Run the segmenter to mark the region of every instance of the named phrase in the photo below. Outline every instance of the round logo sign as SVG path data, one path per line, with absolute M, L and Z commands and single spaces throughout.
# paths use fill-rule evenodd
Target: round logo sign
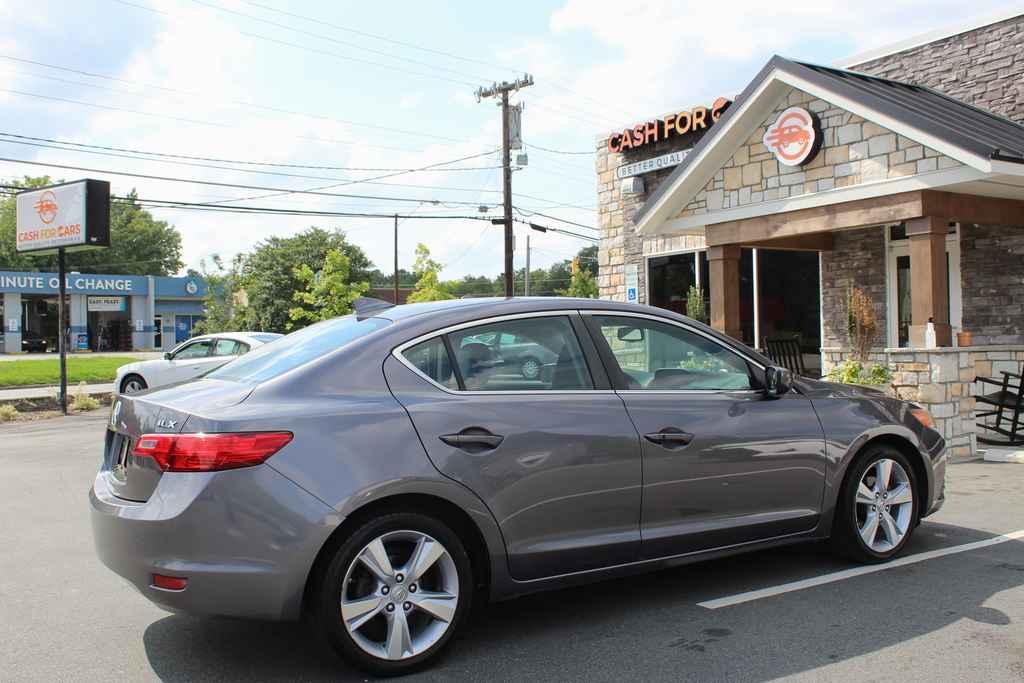
M 52 191 L 47 190 L 41 194 L 34 207 L 43 223 L 50 224 L 56 218 L 58 211 L 58 206 L 55 195 Z
M 185 285 L 185 289 L 187 293 L 193 295 L 197 293 L 198 287 L 197 283 L 193 280 L 189 280 Z
M 781 113 L 774 123 L 769 125 L 763 137 L 763 143 L 768 150 L 772 151 L 779 162 L 789 166 L 797 166 L 807 161 L 816 149 L 819 135 L 812 115 L 801 107 L 790 107 Z

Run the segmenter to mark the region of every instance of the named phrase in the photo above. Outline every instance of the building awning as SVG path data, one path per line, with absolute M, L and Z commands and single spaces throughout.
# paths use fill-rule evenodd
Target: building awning
M 915 190 L 940 189 L 947 191 L 1013 199 L 1024 199 L 1024 126 L 927 88 L 854 72 L 789 60 L 775 55 L 685 159 L 648 199 L 635 219 L 636 230 L 642 234 L 702 232 L 705 225 Z M 688 215 L 679 215 L 778 106 L 781 99 L 796 89 L 931 149 L 957 163 L 925 174 L 883 178 L 849 187 L 837 187 L 753 205 L 708 209 Z

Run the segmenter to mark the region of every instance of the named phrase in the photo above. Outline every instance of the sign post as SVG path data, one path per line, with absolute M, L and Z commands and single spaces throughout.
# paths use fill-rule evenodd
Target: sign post
M 65 302 L 67 285 L 66 252 L 94 248 L 110 247 L 109 220 L 110 185 L 105 181 L 88 179 L 22 191 L 16 195 L 16 251 L 34 254 L 57 254 L 58 266 L 58 342 L 60 370 L 59 400 L 63 414 L 67 415 L 67 372 L 66 357 L 69 331 Z

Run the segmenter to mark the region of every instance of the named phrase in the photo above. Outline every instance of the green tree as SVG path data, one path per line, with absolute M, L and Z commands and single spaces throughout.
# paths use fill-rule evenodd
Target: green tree
M 248 308 L 245 304 L 244 291 L 240 289 L 240 272 L 244 258 L 243 254 L 236 255 L 229 266 L 225 266 L 220 256 L 215 254 L 211 258 L 212 268 L 207 267 L 205 260 L 201 262 L 200 272 L 189 270 L 189 276 L 203 278 L 207 284 L 207 291 L 204 297 L 205 318 L 195 324 L 195 333 L 202 334 L 243 330 L 247 329 Z
M 418 278 L 415 289 L 408 297 L 408 303 L 426 302 L 451 299 L 455 296 L 447 284 L 439 281 L 439 273 L 443 265 L 430 258 L 430 252 L 426 245 L 419 243 L 416 248 L 416 259 L 414 265 L 414 270 Z
M 297 267 L 294 272 L 296 279 L 304 285 L 304 289 L 293 293 L 293 300 L 301 305 L 290 309 L 289 329 L 297 323 L 300 327 L 304 324 L 325 320 L 349 314 L 353 308 L 353 302 L 369 289 L 369 282 L 352 282 L 350 259 L 339 250 L 335 249 L 327 253 L 323 268 L 318 272 L 314 272 L 307 263 Z
M 306 285 L 296 276 L 296 270 L 306 264 L 313 273 L 323 271 L 329 251 L 338 251 L 348 259 L 349 268 L 348 281 L 352 283 L 369 282 L 372 265 L 361 249 L 347 241 L 344 232 L 338 230 L 330 231 L 313 227 L 292 237 L 271 237 L 259 243 L 245 259 L 242 268 L 241 285 L 245 292 L 248 303 L 246 322 L 247 328 L 268 331 L 286 331 L 294 322 L 290 315 L 295 292 L 306 290 Z
M 572 275 L 570 285 L 565 289 L 558 292 L 562 296 L 584 298 L 597 298 L 598 294 L 598 288 L 596 280 L 593 274 L 590 270 L 581 267 Z
M 67 256 L 69 269 L 85 273 L 102 273 L 148 275 L 173 275 L 182 268 L 182 249 L 180 233 L 166 222 L 154 219 L 152 215 L 138 204 L 137 195 L 134 190 L 123 200 L 112 200 L 110 209 L 111 231 L 111 247 L 72 252 Z M 17 253 L 15 245 L 16 219 L 15 198 L 11 196 L 4 199 L 0 206 L 0 269 L 53 271 L 57 270 L 57 255 L 32 256 Z M 51 178 L 45 177 L 28 177 L 8 183 L 26 188 L 38 187 L 53 184 Z

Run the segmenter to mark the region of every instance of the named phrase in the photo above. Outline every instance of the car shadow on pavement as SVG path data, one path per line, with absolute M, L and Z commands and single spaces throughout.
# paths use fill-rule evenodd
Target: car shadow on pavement
M 644 680 L 765 680 L 806 671 L 867 654 L 931 633 L 963 619 L 1000 628 L 1011 622 L 1005 613 L 984 605 L 995 594 L 1024 584 L 1024 542 L 1008 542 L 713 611 L 698 606 L 697 602 L 818 576 L 854 566 L 829 554 L 826 544 L 802 544 L 670 569 L 649 574 L 534 595 L 488 606 L 477 614 L 445 658 L 424 674 L 428 678 L 463 679 L 608 680 L 629 677 Z M 163 680 L 366 680 L 366 676 L 346 666 L 302 625 L 170 615 L 151 624 L 144 633 L 144 645 L 153 671 Z M 926 521 L 912 539 L 907 555 L 984 539 L 992 533 Z

